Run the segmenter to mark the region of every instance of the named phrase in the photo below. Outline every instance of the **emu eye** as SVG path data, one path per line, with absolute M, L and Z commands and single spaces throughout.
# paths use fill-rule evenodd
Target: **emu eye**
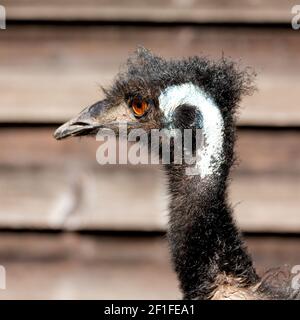
M 144 100 L 139 97 L 134 97 L 130 102 L 130 107 L 131 107 L 134 114 L 138 118 L 143 116 L 146 112 L 148 110 L 149 106 L 148 102 Z

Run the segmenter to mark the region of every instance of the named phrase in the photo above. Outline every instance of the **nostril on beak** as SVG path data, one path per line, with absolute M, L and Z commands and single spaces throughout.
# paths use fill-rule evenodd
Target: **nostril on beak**
M 80 121 L 78 121 L 73 123 L 72 124 L 72 125 L 85 126 L 91 125 L 88 123 Z

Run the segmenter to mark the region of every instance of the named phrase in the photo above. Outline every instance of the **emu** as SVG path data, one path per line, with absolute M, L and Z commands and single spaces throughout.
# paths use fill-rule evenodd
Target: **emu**
M 118 134 L 118 125 L 125 120 L 129 130 L 141 128 L 150 134 L 152 129 L 183 129 L 201 130 L 204 143 L 198 148 L 193 144 L 191 152 L 199 154 L 199 159 L 193 164 L 171 162 L 163 166 L 168 179 L 168 188 L 170 193 L 168 236 L 173 263 L 185 299 L 275 299 L 288 297 L 277 291 L 273 291 L 257 274 L 232 217 L 232 210 L 227 193 L 230 170 L 234 162 L 234 147 L 236 136 L 236 110 L 242 96 L 252 91 L 252 75 L 244 70 L 240 70 L 235 63 L 224 58 L 218 61 L 211 61 L 206 58 L 196 57 L 180 60 L 166 60 L 153 54 L 144 48 L 139 48 L 127 61 L 126 68 L 119 73 L 110 89 L 103 91 L 106 98 L 83 110 L 80 114 L 57 129 L 54 135 L 58 140 L 72 136 L 95 135 L 100 128 L 108 128 Z M 187 170 L 198 172 L 200 174 L 186 174 Z

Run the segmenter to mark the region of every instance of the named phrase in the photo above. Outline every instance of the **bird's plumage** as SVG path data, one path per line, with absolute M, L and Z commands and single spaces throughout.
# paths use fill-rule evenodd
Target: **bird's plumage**
M 189 128 L 203 130 L 204 143 L 200 150 L 200 174 L 190 175 L 186 174 L 186 169 L 190 169 L 191 164 L 177 164 L 173 162 L 165 165 L 170 197 L 168 237 L 174 266 L 185 299 L 264 299 L 270 297 L 269 289 L 258 277 L 232 217 L 232 209 L 227 196 L 228 177 L 234 160 L 234 144 L 236 136 L 236 110 L 242 96 L 251 92 L 252 73 L 247 70 L 240 70 L 236 64 L 229 60 L 223 58 L 216 62 L 202 57 L 195 57 L 179 60 L 166 60 L 153 54 L 148 50 L 141 48 L 130 57 L 110 88 L 104 90 L 105 96 L 103 100 L 88 108 L 57 130 L 54 137 L 60 139 L 73 135 L 82 135 L 95 133 L 100 127 L 108 127 L 117 132 L 117 124 L 126 120 L 130 129 L 142 128 L 149 133 L 151 129 L 179 128 L 181 130 Z M 130 104 L 132 99 L 144 101 L 149 109 L 141 116 L 135 116 Z

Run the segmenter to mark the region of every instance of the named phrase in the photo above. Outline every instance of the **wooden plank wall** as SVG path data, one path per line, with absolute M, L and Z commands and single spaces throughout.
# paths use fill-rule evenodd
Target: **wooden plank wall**
M 0 214 L 0 228 L 37 229 L 59 228 L 71 230 L 93 229 L 108 230 L 165 230 L 167 215 L 167 199 L 163 176 L 158 167 L 100 167 L 96 162 L 95 155 L 98 144 L 92 140 L 72 140 L 58 143 L 51 137 L 54 128 L 84 107 L 101 98 L 100 85 L 109 85 L 120 66 L 137 45 L 143 45 L 166 57 L 177 57 L 202 54 L 217 58 L 227 54 L 244 66 L 253 66 L 257 72 L 257 92 L 243 101 L 240 112 L 238 150 L 240 165 L 234 172 L 231 195 L 238 222 L 244 231 L 257 232 L 300 232 L 300 126 L 299 97 L 300 87 L 299 32 L 292 30 L 290 24 L 292 1 L 225 1 L 168 1 L 164 2 L 130 1 L 125 3 L 119 0 L 109 1 L 82 0 L 70 1 L 5 0 L 1 4 L 7 8 L 7 30 L 0 32 Z M 135 198 L 135 189 L 143 190 L 147 196 L 140 199 Z
M 289 0 L 284 1 L 276 0 L 247 0 L 243 1 L 231 0 L 225 1 L 221 0 L 183 1 L 175 1 L 169 0 L 163 1 L 155 0 L 151 1 L 141 0 L 131 0 L 127 1 L 117 0 L 54 0 L 50 1 L 42 0 L 2 0 L 2 4 L 8 9 L 10 19 L 35 20 L 49 20 L 112 21 L 117 22 L 122 21 L 126 21 L 134 22 L 138 21 L 161 22 L 193 22 L 197 23 L 212 22 L 238 22 L 243 23 L 248 22 L 274 22 L 281 23 L 290 21 L 291 13 L 291 8 L 295 5 L 295 1 Z

